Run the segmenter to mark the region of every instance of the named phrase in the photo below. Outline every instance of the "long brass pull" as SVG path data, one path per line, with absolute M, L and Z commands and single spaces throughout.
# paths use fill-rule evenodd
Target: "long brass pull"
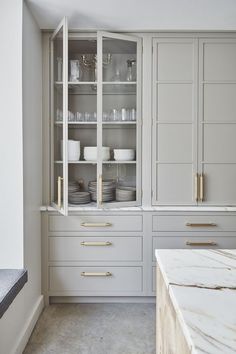
M 198 173 L 196 173 L 195 176 L 195 200 L 197 203 L 198 199 Z
M 217 245 L 217 243 L 213 241 L 204 241 L 206 242 L 201 241 L 197 242 L 199 241 L 186 241 L 186 245 L 191 246 L 213 246 Z
M 202 203 L 204 199 L 204 176 L 202 173 L 200 176 L 200 188 L 199 199 Z
M 218 225 L 215 223 L 210 223 L 212 222 L 208 223 L 193 223 L 187 222 L 185 225 L 189 227 L 214 227 Z
M 81 272 L 81 276 L 86 277 L 105 277 L 112 276 L 112 273 L 110 272 Z
M 58 188 L 58 208 L 61 209 L 61 182 L 63 179 L 62 177 L 58 176 L 58 182 L 57 180 Z
M 112 226 L 112 224 L 108 222 L 100 223 L 95 223 L 83 222 L 82 221 L 81 226 L 86 227 L 107 227 Z
M 99 197 L 98 202 L 99 200 L 99 205 L 103 204 L 102 203 L 102 191 L 103 193 L 102 188 L 102 175 L 99 175 Z
M 81 244 L 83 246 L 108 246 L 112 245 L 112 242 L 108 241 L 104 242 L 90 242 L 82 241 Z

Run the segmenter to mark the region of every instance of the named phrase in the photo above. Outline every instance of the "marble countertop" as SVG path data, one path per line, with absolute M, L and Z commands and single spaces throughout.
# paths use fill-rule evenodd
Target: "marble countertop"
M 188 344 L 194 354 L 236 354 L 236 250 L 155 250 L 156 258 L 181 325 Z

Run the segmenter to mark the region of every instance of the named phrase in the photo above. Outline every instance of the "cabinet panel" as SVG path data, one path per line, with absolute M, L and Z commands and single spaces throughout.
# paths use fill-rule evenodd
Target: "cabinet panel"
M 83 215 L 62 217 L 58 216 L 49 216 L 49 231 L 53 232 L 55 231 L 64 232 L 62 231 L 75 232 L 105 232 L 122 231 L 126 232 L 133 231 L 142 231 L 143 226 L 142 215 L 107 215 Z
M 67 236 L 57 237 L 49 237 L 49 261 L 131 261 L 142 261 L 142 237 L 110 237 L 109 235 L 105 237 L 71 237 Z
M 173 42 L 159 43 L 157 49 L 158 63 L 157 80 L 193 80 L 193 64 L 192 66 L 193 58 L 193 49 L 191 43 L 185 43 L 181 42 L 177 43 L 174 39 Z
M 126 293 L 131 292 L 142 292 L 142 267 L 49 267 L 49 288 L 51 292 L 55 292 L 66 293 L 66 292 L 75 291 L 79 293 L 88 292 L 95 293 L 96 295 L 110 293 L 110 295 L 122 292 Z M 89 276 L 92 273 L 98 274 L 99 273 L 105 275 Z M 108 271 L 110 275 L 106 276 Z
M 203 113 L 204 121 L 215 122 L 227 122 L 229 121 L 236 122 L 236 99 L 235 101 L 236 93 L 236 84 L 231 83 L 229 84 L 224 83 L 216 84 L 210 84 L 205 84 L 203 89 L 204 89 L 203 95 L 204 94 L 203 100 L 204 108 L 203 106 L 204 111 Z
M 204 152 L 204 162 L 219 163 L 223 162 L 224 163 L 236 163 L 236 125 L 232 124 L 204 124 L 204 137 L 203 141 L 204 147 L 203 154 Z
M 205 203 L 216 205 L 235 205 L 236 201 L 236 189 L 235 185 L 236 177 L 236 164 L 223 164 L 217 163 L 219 164 L 204 164 L 204 199 Z
M 163 122 L 192 122 L 192 111 L 193 107 L 192 96 L 193 95 L 192 88 L 192 84 L 175 83 L 169 84 L 171 83 L 162 83 L 158 84 L 156 101 L 157 99 L 157 120 Z
M 236 43 L 232 40 L 233 41 L 227 40 L 221 40 L 219 39 L 214 42 L 210 42 L 204 44 L 204 80 L 236 80 L 236 68 L 235 64 L 236 60 Z
M 192 124 L 159 124 L 158 128 L 157 137 L 157 157 L 159 162 L 180 163 L 192 163 Z
M 193 179 L 193 175 L 192 164 L 183 164 L 157 164 L 156 179 L 156 185 L 157 195 L 155 196 L 159 204 L 192 204 L 193 200 L 193 185 L 192 181 Z

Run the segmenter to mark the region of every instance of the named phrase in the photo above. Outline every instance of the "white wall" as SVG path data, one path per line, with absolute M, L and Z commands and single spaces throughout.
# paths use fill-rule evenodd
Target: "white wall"
M 43 299 L 41 295 L 41 225 L 40 210 L 42 190 L 41 125 L 42 64 L 41 33 L 34 19 L 25 4 L 20 0 L 0 0 L 0 23 L 2 36 L 1 41 L 4 48 L 0 56 L 1 63 L 0 67 L 4 69 L 1 75 L 6 80 L 0 80 L 1 101 L 0 108 L 1 123 L 0 138 L 1 143 L 0 154 L 1 169 L 0 180 L 0 195 L 5 197 L 5 203 L 1 202 L 0 225 L 1 244 L 0 251 L 0 267 L 25 267 L 28 271 L 28 281 L 4 315 L 0 320 L 0 354 L 21 354 L 28 340 L 34 325 L 43 307 Z M 5 25 L 2 29 L 2 19 Z M 9 66 L 13 66 L 12 72 Z
M 22 123 L 22 19 L 22 0 L 4 0 L 0 2 L 0 41 L 1 45 L 0 60 L 0 121 L 1 125 L 0 132 L 0 213 L 0 268 L 21 268 L 23 265 L 23 170 Z

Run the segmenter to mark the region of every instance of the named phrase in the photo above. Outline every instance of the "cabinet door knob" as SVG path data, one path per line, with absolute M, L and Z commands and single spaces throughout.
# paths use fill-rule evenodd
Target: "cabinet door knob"
M 86 277 L 105 277 L 112 276 L 112 273 L 110 272 L 81 272 L 81 276 Z
M 102 242 L 92 242 L 82 241 L 81 244 L 83 246 L 108 246 L 112 245 L 112 242 L 108 241 Z
M 86 227 L 107 227 L 112 226 L 112 224 L 108 222 L 100 223 L 95 223 L 83 222 L 82 221 L 81 226 Z
M 217 244 L 216 242 L 212 241 L 186 241 L 186 245 L 191 246 L 216 246 Z

